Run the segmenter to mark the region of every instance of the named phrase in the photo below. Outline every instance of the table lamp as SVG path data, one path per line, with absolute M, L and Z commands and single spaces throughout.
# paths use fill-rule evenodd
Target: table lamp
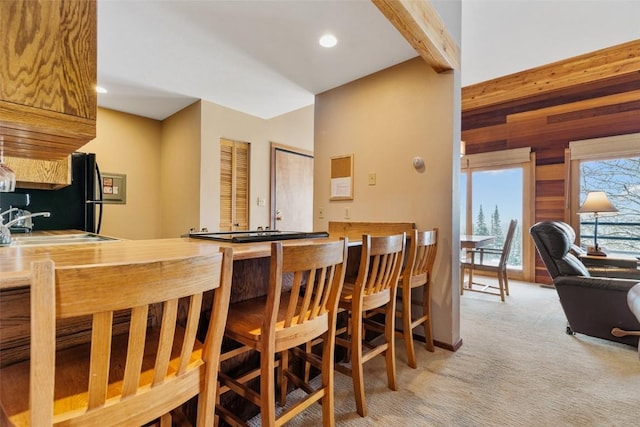
M 584 214 L 588 213 L 593 214 L 595 219 L 594 228 L 594 247 L 588 247 L 587 251 L 587 255 L 594 256 L 606 256 L 606 254 L 598 244 L 597 238 L 598 230 L 598 219 L 600 213 L 615 213 L 619 211 L 612 205 L 604 191 L 595 191 L 593 192 L 589 192 L 584 202 L 577 212 L 579 214 Z

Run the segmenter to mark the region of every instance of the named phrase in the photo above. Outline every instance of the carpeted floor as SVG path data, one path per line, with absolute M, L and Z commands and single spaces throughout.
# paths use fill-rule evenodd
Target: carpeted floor
M 543 288 L 532 284 L 511 282 L 511 294 L 503 304 L 498 297 L 466 292 L 461 298 L 461 333 L 464 344 L 455 354 L 436 347 L 435 353 L 428 353 L 422 345 L 417 348 L 418 370 L 407 367 L 403 346 L 397 343 L 398 391 L 390 391 L 386 386 L 386 377 L 382 357 L 365 364 L 365 391 L 367 400 L 368 416 L 362 419 L 355 411 L 350 377 L 335 373 L 336 421 L 337 426 L 637 426 L 640 409 L 640 361 L 635 348 L 581 335 L 571 336 L 565 334 L 566 321 L 554 289 Z M 320 405 L 314 405 L 287 425 L 294 426 L 321 426 Z M 257 418 L 251 424 L 260 425 Z

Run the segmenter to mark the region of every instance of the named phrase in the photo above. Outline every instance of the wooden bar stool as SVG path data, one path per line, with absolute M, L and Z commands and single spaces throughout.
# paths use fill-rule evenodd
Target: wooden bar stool
M 405 241 L 405 233 L 395 235 L 374 237 L 363 234 L 361 258 L 357 277 L 354 283 L 345 282 L 338 306 L 349 313 L 349 327 L 340 330 L 335 344 L 346 347 L 350 354 L 350 364 L 337 363 L 335 367 L 338 371 L 352 377 L 357 411 L 360 416 L 366 416 L 366 407 L 364 393 L 363 364 L 377 355 L 385 355 L 388 386 L 392 390 L 396 390 L 395 343 L 395 321 L 397 285 L 404 257 Z M 380 307 L 385 307 L 385 322 L 383 336 L 377 336 L 373 341 L 365 341 L 365 319 L 369 312 Z M 362 351 L 366 346 L 367 352 Z
M 225 336 L 243 345 L 222 355 L 223 360 L 250 351 L 260 352 L 260 367 L 235 378 L 223 372 L 219 373 L 220 393 L 233 392 L 260 407 L 262 426 L 281 426 L 318 400 L 322 402 L 323 426 L 334 426 L 334 381 L 333 372 L 337 303 L 343 285 L 347 255 L 347 240 L 303 244 L 275 242 L 271 243 L 270 278 L 268 295 L 234 304 L 230 307 Z M 321 386 L 315 390 L 298 375 L 288 368 L 290 354 L 321 367 Z M 276 417 L 276 367 L 279 367 L 280 396 L 279 403 L 284 406 L 288 381 L 304 390 L 308 395 Z M 221 419 L 233 425 L 247 425 L 230 411 L 218 404 L 217 413 Z M 323 342 L 321 358 L 302 350 L 306 344 L 320 337 Z M 260 376 L 260 391 L 256 392 L 247 381 Z M 290 290 L 283 288 L 284 275 L 293 279 Z
M 11 365 L 0 370 L 1 425 L 30 426 L 75 425 L 82 426 L 128 426 L 143 425 L 161 417 L 161 426 L 171 426 L 170 412 L 193 397 L 198 396 L 198 426 L 212 425 L 213 421 L 220 350 L 229 302 L 233 256 L 231 248 L 221 253 L 215 251 L 210 254 L 140 263 L 102 266 L 56 267 L 51 260 L 35 261 L 32 266 L 31 305 L 31 360 Z M 92 317 L 91 342 L 56 352 L 56 320 L 88 316 Z M 208 301 L 208 291 L 213 291 L 210 322 L 204 343 L 196 338 L 203 300 Z M 112 318 L 122 310 L 129 310 L 131 314 L 129 333 L 112 336 Z M 161 306 L 160 326 L 149 326 L 148 318 L 157 305 Z M 179 308 L 184 308 L 187 316 L 183 325 L 178 319 Z
M 414 229 L 409 246 L 407 260 L 397 287 L 401 290 L 401 304 L 398 310 L 402 320 L 402 330 L 400 334 L 404 339 L 406 349 L 408 365 L 413 368 L 417 368 L 413 338 L 413 329 L 423 324 L 427 351 L 433 352 L 434 348 L 432 332 L 431 303 L 431 280 L 433 273 L 433 267 L 437 250 L 438 228 L 432 230 L 419 232 Z M 420 304 L 422 308 L 422 314 L 414 319 L 412 313 L 412 290 L 422 287 L 422 300 Z

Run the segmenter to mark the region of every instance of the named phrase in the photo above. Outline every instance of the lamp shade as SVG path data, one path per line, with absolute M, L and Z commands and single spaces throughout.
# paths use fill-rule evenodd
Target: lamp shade
M 618 211 L 613 205 L 607 196 L 605 192 L 601 191 L 595 191 L 593 192 L 589 192 L 583 204 L 577 212 L 580 213 L 599 213 L 610 212 L 614 213 Z

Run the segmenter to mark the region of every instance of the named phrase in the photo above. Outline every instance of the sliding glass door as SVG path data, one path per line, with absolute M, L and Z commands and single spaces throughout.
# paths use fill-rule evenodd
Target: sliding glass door
M 470 191 L 462 204 L 465 211 L 462 216 L 466 234 L 489 235 L 494 236 L 495 240 L 491 247 L 502 248 L 509 224 L 512 219 L 516 219 L 518 223 L 508 264 L 510 270 L 522 272 L 522 235 L 521 231 L 523 222 L 523 167 L 505 167 L 488 170 L 471 171 L 463 174 L 463 179 L 466 179 L 465 192 Z M 495 255 L 487 255 L 484 262 L 498 264 L 499 256 Z
M 534 261 L 528 235 L 523 235 L 523 230 L 528 230 L 531 224 L 534 193 L 533 188 L 533 155 L 527 148 L 498 152 L 464 156 L 462 160 L 461 181 L 461 234 L 491 235 L 496 238 L 491 247 L 502 248 L 511 219 L 517 220 L 517 226 L 508 263 L 509 277 L 522 280 L 532 280 Z M 485 263 L 493 263 L 498 265 L 499 256 L 485 256 Z

